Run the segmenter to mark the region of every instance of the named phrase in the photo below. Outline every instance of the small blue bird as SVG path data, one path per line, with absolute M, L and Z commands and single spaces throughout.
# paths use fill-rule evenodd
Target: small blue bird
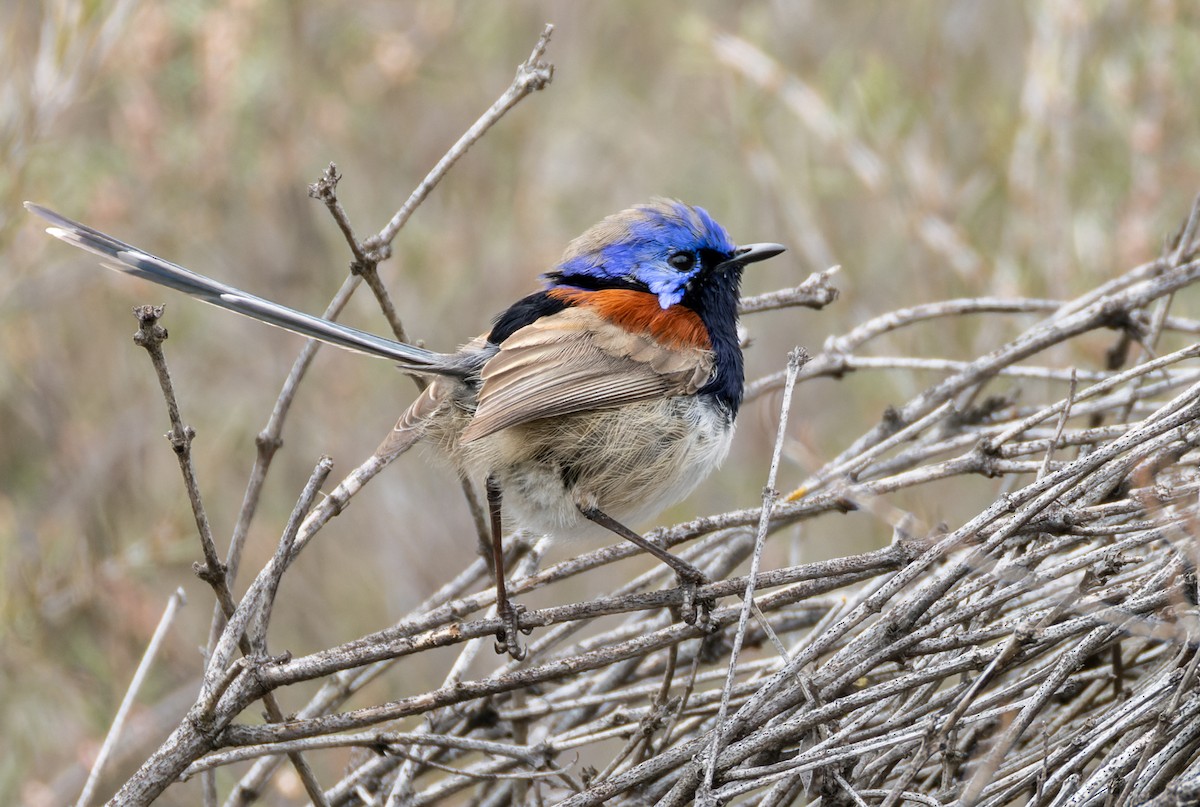
M 652 553 L 675 571 L 685 592 L 684 618 L 695 619 L 694 592 L 707 579 L 699 570 L 633 532 L 626 524 L 650 517 L 689 494 L 726 456 L 743 392 L 743 360 L 736 328 L 742 267 L 780 254 L 785 247 L 771 243 L 737 246 L 707 211 L 672 200 L 657 199 L 608 217 L 572 241 L 541 290 L 517 301 L 496 318 L 492 329 L 452 354 L 436 353 L 302 313 L 209 279 L 34 204 L 27 207 L 53 224 L 48 233 L 105 258 L 107 266 L 184 292 L 209 303 L 340 347 L 393 360 L 401 370 L 435 379 L 407 410 L 377 453 L 392 458 L 422 440 L 440 448 L 463 477 L 485 480 L 490 513 L 498 611 L 505 623 L 496 649 L 521 659 L 520 611 L 506 596 L 501 544 L 501 511 L 511 523 L 537 533 L 566 537 L 611 531 Z

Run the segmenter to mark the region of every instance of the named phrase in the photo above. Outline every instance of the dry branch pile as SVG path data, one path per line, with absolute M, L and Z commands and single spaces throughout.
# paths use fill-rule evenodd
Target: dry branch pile
M 651 534 L 721 580 L 700 592 L 718 599 L 710 635 L 670 616 L 680 597 L 665 569 L 651 572 L 602 599 L 530 612 L 530 656 L 519 664 L 491 655 L 495 618 L 468 620 L 493 604 L 487 567 L 478 561 L 405 619 L 386 630 L 301 658 L 268 658 L 261 607 L 295 555 L 347 499 L 329 498 L 288 534 L 217 644 L 204 691 L 188 718 L 130 784 L 132 796 L 142 785 L 256 758 L 228 803 L 248 804 L 289 757 L 327 804 L 536 803 L 750 803 L 945 804 L 1183 804 L 1200 796 L 1200 707 L 1195 640 L 1194 524 L 1200 487 L 1195 468 L 1200 430 L 1200 347 L 1159 354 L 1160 345 L 1193 340 L 1200 323 L 1168 315 L 1172 296 L 1200 278 L 1199 206 L 1166 255 L 1070 302 L 964 300 L 893 312 L 830 341 L 799 371 L 800 380 L 891 362 L 860 355 L 872 338 L 919 321 L 977 311 L 1042 312 L 1040 321 L 973 362 L 937 363 L 945 378 L 898 408 L 762 519 L 760 508 L 719 515 Z M 871 553 L 757 573 L 752 615 L 741 608 L 748 577 L 735 575 L 757 544 L 797 522 L 835 516 L 853 508 L 875 512 L 894 526 L 893 544 Z M 887 501 L 890 494 L 968 475 L 996 477 L 996 500 L 966 524 L 923 531 Z M 382 674 L 399 674 L 408 656 L 445 645 L 462 649 L 440 688 L 398 701 L 344 710 L 364 686 Z M 534 543 L 517 552 L 513 587 L 518 596 L 632 554 L 634 547 L 612 546 L 542 570 Z M 264 724 L 249 719 L 263 695 L 314 678 L 325 685 L 294 719 Z M 1107 329 L 1116 333 L 1107 368 L 1087 371 L 1054 364 L 1062 344 Z M 317 789 L 304 757 L 344 745 L 362 748 L 342 781 Z M 992 393 L 1004 377 L 1056 379 L 1059 393 L 1037 402 Z M 813 276 L 789 302 L 819 306 L 831 298 L 826 276 Z M 229 663 L 243 626 L 251 656 Z M 754 383 L 756 395 L 787 383 L 783 375 Z M 467 675 L 491 662 L 493 673 Z
M 493 655 L 494 598 L 487 566 L 479 560 L 404 619 L 385 630 L 300 658 L 268 652 L 271 607 L 281 579 L 296 556 L 388 460 L 373 456 L 312 508 L 330 465 L 320 462 L 273 557 L 238 603 L 228 585 L 250 515 L 239 521 L 230 560 L 218 558 L 196 490 L 191 492 L 206 550 L 201 576 L 213 586 L 227 621 L 212 643 L 203 688 L 184 720 L 117 796 L 121 803 L 145 803 L 176 781 L 229 765 L 241 777 L 226 803 L 246 805 L 268 791 L 282 765 L 293 767 L 316 804 L 690 803 L 985 804 L 1183 804 L 1200 798 L 1200 690 L 1197 681 L 1194 533 L 1200 482 L 1195 470 L 1200 413 L 1199 322 L 1169 315 L 1172 296 L 1200 278 L 1199 206 L 1164 256 L 1071 301 L 972 299 L 929 304 L 880 316 L 829 342 L 803 366 L 750 384 L 750 397 L 815 378 L 883 367 L 935 371 L 943 379 L 898 408 L 781 502 L 769 489 L 763 507 L 713 516 L 650 534 L 719 580 L 698 593 L 717 602 L 710 632 L 672 617 L 682 600 L 669 571 L 658 568 L 600 599 L 528 612 L 522 622 L 534 628 L 525 662 Z M 406 217 L 460 154 L 511 106 L 550 79 L 542 40 L 516 81 L 378 236 L 359 243 L 337 201 L 335 170 L 313 188 L 343 227 L 359 269 L 337 304 L 365 277 L 399 335 L 402 329 L 374 271 Z M 1035 315 L 1041 320 L 973 361 L 869 355 L 873 339 L 916 323 L 980 312 Z M 882 550 L 827 561 L 756 571 L 763 543 L 849 510 L 866 510 L 891 525 L 895 540 Z M 995 477 L 996 500 L 964 524 L 924 529 L 900 510 L 892 495 L 937 496 L 948 480 Z M 512 593 L 548 588 L 637 552 L 633 546 L 612 546 L 542 569 L 539 543 L 513 541 Z M 459 650 L 440 687 L 398 701 L 363 705 L 363 688 L 383 675 L 400 675 L 413 655 L 448 646 Z M 142 343 L 151 350 L 172 410 L 174 447 L 190 480 L 189 436 L 170 393 L 154 310 L 144 310 Z M 313 352 L 305 350 L 264 433 L 247 501 L 257 494 L 278 442 L 278 427 Z M 791 290 L 745 301 L 744 311 L 827 304 L 834 295 L 826 272 Z M 1069 344 L 1107 330 L 1117 334 L 1104 368 L 1072 368 Z M 309 760 L 345 746 L 359 749 L 340 782 L 319 782 Z M 299 713 L 284 718 L 273 696 L 313 680 L 323 685 Z M 1028 383 L 1020 400 L 999 387 L 1013 379 Z M 1057 390 L 1036 401 L 1029 389 Z

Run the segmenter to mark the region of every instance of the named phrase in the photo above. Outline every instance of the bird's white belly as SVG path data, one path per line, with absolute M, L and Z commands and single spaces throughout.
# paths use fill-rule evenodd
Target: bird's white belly
M 688 495 L 727 456 L 733 431 L 731 416 L 705 396 L 682 396 L 612 409 L 536 421 L 511 427 L 469 444 L 463 461 L 474 472 L 494 475 L 501 484 L 504 514 L 510 528 L 520 528 L 561 539 L 614 537 L 610 532 L 584 518 L 578 507 L 596 507 L 632 529 L 639 529 L 645 521 Z

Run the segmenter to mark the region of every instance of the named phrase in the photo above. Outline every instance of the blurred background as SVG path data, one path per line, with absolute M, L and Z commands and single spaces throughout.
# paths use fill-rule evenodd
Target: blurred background
M 530 291 L 570 238 L 605 215 L 658 194 L 705 206 L 739 241 L 784 241 L 791 251 L 748 272 L 745 293 L 774 291 L 838 263 L 842 299 L 824 311 L 787 310 L 748 317 L 750 379 L 781 369 L 792 345 L 818 349 L 827 337 L 895 307 L 959 296 L 1071 297 L 1157 254 L 1200 188 L 1200 16 L 1191 4 L 1172 2 L 979 3 L 968 0 L 873 5 L 823 1 L 574 4 L 445 2 L 63 2 L 0 4 L 0 731 L 0 802 L 47 806 L 73 801 L 169 594 L 181 585 L 190 597 L 134 710 L 111 780 L 114 785 L 158 744 L 194 698 L 212 597 L 190 568 L 200 555 L 151 365 L 131 341 L 134 304 L 166 302 L 167 350 L 212 524 L 224 552 L 263 425 L 302 341 L 111 272 L 46 236 L 19 203 L 33 199 L 175 261 L 302 309 L 319 312 L 344 278 L 350 255 L 326 211 L 305 192 L 330 160 L 344 173 L 339 195 L 361 237 L 378 230 L 443 153 L 507 86 L 547 21 L 557 26 L 547 57 L 557 68 L 550 88 L 523 101 L 458 164 L 401 233 L 381 271 L 410 334 L 443 351 L 482 331 L 505 302 Z M 474 531 L 454 477 L 414 453 L 387 470 L 312 544 L 286 577 L 274 617 L 273 649 L 304 653 L 389 625 L 474 558 Z M 413 395 L 413 385 L 382 362 L 323 349 L 292 411 L 244 557 L 243 570 L 261 566 L 319 454 L 333 455 L 335 480 L 366 458 Z M 938 376 L 882 371 L 799 387 L 781 487 L 788 488 Z M 731 460 L 697 495 L 660 518 L 659 524 L 758 503 L 778 415 L 778 396 L 747 406 Z M 981 317 L 903 331 L 877 346 L 885 354 L 968 359 L 1014 336 L 1028 320 Z M 859 514 L 803 534 L 767 563 L 864 551 L 891 539 L 888 525 Z M 928 524 L 960 521 L 995 490 L 983 479 L 977 493 L 897 502 Z M 367 693 L 377 700 L 418 691 L 440 682 L 447 656 L 428 653 Z M 369 294 L 361 290 L 343 319 L 363 328 L 387 332 Z M 580 598 L 612 585 L 609 570 L 579 582 Z M 1106 343 L 1064 361 L 1099 367 Z M 195 789 L 170 789 L 163 803 L 195 803 Z

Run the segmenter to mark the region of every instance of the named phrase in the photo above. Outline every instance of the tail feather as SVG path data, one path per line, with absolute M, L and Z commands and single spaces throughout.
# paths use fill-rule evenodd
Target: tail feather
M 458 375 L 466 373 L 461 361 L 450 355 L 433 352 L 301 312 L 240 290 L 153 255 L 39 205 L 25 202 L 26 208 L 50 222 L 47 232 L 63 241 L 107 259 L 101 263 L 108 268 L 148 280 L 185 293 L 204 302 L 280 328 L 348 350 L 395 361 L 406 371 Z

